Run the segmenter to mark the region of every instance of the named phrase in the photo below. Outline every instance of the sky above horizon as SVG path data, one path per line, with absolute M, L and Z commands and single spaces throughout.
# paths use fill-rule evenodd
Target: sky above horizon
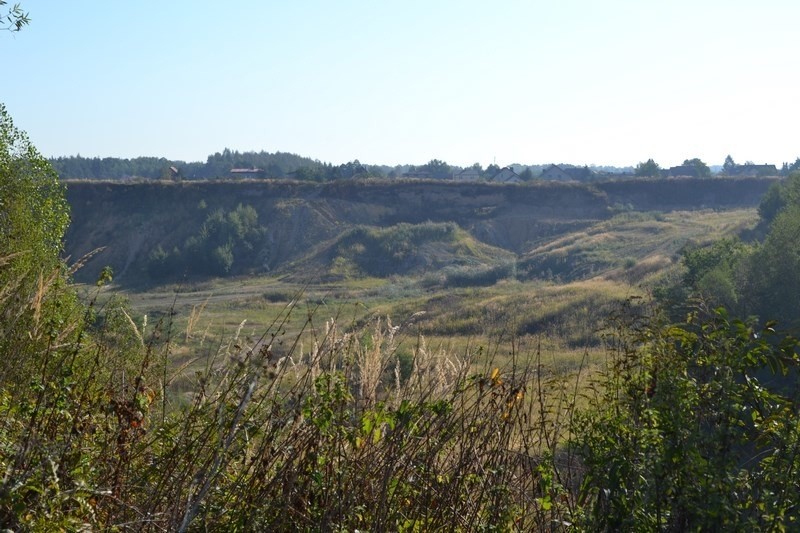
M 129 157 L 162 156 L 173 160 L 205 161 L 208 155 L 223 150 L 289 152 L 337 164 L 357 159 L 368 164 L 421 164 L 436 158 L 458 166 L 562 163 L 632 166 L 651 157 L 664 168 L 698 156 L 710 165 L 720 165 L 729 153 L 735 161 L 780 164 L 800 156 L 793 129 L 800 121 L 800 106 L 797 101 L 800 3 L 788 0 L 738 1 L 695 0 L 519 1 L 269 1 L 67 2 L 19 0 L 32 22 L 19 33 L 0 32 L 0 57 L 3 63 L 0 102 L 45 156 Z

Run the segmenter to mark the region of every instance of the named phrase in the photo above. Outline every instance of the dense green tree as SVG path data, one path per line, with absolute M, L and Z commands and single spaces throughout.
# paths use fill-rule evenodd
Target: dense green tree
M 259 225 L 258 214 L 252 206 L 239 204 L 234 210 L 226 212 L 222 209 L 215 210 L 208 214 L 200 230 L 194 235 L 188 238 L 181 249 L 176 247 L 170 252 L 165 251 L 161 246 L 157 246 L 148 256 L 147 273 L 154 280 L 173 279 L 184 275 L 195 276 L 223 276 L 234 273 L 243 273 L 258 269 L 258 254 L 263 245 L 262 241 L 266 230 L 263 226 Z
M 739 240 L 734 238 L 718 240 L 711 246 L 683 251 L 682 263 L 686 269 L 683 280 L 684 284 L 703 296 L 713 306 L 723 306 L 734 311 L 739 302 L 741 289 L 740 272 L 741 260 L 750 254 L 751 249 Z
M 660 172 L 660 166 L 651 158 L 645 162 L 641 162 L 636 166 L 635 171 L 635 176 L 648 177 L 655 177 L 659 176 Z
M 762 198 L 758 210 L 763 224 L 768 225 L 772 222 L 781 210 L 788 205 L 800 205 L 800 172 L 793 172 L 785 181 L 773 184 L 767 191 Z
M 722 305 L 741 316 L 755 315 L 764 320 L 777 320 L 785 325 L 800 326 L 800 173 L 794 173 L 785 182 L 774 184 L 763 197 L 759 209 L 762 230 L 767 233 L 763 243 L 748 245 L 734 239 L 725 239 L 706 247 L 687 250 L 683 254 L 684 274 L 681 287 L 697 295 L 713 306 Z M 680 301 L 682 291 L 676 286 L 658 292 L 667 300 Z
M 75 329 L 70 326 L 70 321 L 78 315 L 76 294 L 67 284 L 67 270 L 60 257 L 63 237 L 69 221 L 69 212 L 64 189 L 53 169 L 29 141 L 26 135 L 15 127 L 4 106 L 0 105 L 0 360 L 0 383 L 27 383 L 31 373 L 38 364 L 36 359 L 48 346 L 71 342 Z
M 65 191 L 52 167 L 31 144 L 24 133 L 16 129 L 4 106 L 0 103 L 0 259 L 7 263 L 0 275 L 0 286 L 8 282 L 7 275 L 17 276 L 20 272 L 50 270 L 59 265 L 59 254 L 62 248 L 62 240 L 69 221 L 69 209 L 64 195 Z
M 709 177 L 711 174 L 711 170 L 701 159 L 697 158 L 690 159 L 684 160 L 683 165 L 687 166 L 691 166 L 695 168 L 698 177 Z
M 493 163 L 486 168 L 482 176 L 486 179 L 490 179 L 500 172 L 501 168 L 497 165 Z
M 793 203 L 788 205 L 779 212 L 771 224 L 769 233 L 764 242 L 748 261 L 746 290 L 749 311 L 758 315 L 763 319 L 775 319 L 786 325 L 790 324 L 797 325 L 800 320 L 800 205 Z
M 760 202 L 758 209 L 759 215 L 763 223 L 767 225 L 771 223 L 777 215 L 780 210 L 785 206 L 786 202 L 785 194 L 783 185 L 779 183 L 775 183 L 765 193 Z
M 375 177 L 383 177 L 383 173 L 378 167 L 367 167 L 361 163 L 357 160 L 336 166 L 328 165 L 326 168 L 326 174 L 325 179 L 330 180 Z
M 723 164 L 723 172 L 726 174 L 730 174 L 731 171 L 735 169 L 737 165 L 736 164 L 731 156 L 732 155 L 727 155 Z
M 437 159 L 433 159 L 424 165 L 420 166 L 417 170 L 421 171 L 428 172 L 433 179 L 448 179 L 451 175 L 451 167 L 445 162 Z

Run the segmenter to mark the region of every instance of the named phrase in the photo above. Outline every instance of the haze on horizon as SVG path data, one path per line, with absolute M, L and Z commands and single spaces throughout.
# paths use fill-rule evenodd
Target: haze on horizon
M 780 164 L 800 156 L 793 129 L 800 119 L 795 93 L 800 77 L 795 65 L 800 36 L 795 30 L 800 4 L 786 0 L 675 2 L 608 1 L 528 2 L 328 2 L 190 1 L 123 3 L 85 3 L 21 0 L 33 22 L 19 34 L 1 36 L 0 50 L 5 72 L 0 98 L 17 124 L 47 157 L 66 155 L 130 157 L 151 155 L 196 162 L 223 148 L 291 152 L 338 164 L 355 159 L 371 164 L 421 164 L 435 158 L 457 165 L 570 163 L 627 166 L 652 158 L 665 167 L 697 156 L 710 165 L 720 164 L 728 153 L 737 161 Z

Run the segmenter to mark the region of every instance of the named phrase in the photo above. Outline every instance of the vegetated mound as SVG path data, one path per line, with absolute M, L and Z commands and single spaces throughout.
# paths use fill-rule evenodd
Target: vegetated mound
M 400 223 L 386 227 L 358 226 L 348 230 L 333 240 L 323 244 L 299 261 L 285 267 L 292 277 L 302 277 L 316 274 L 329 279 L 369 276 L 376 277 L 419 275 L 446 269 L 454 274 L 461 269 L 487 270 L 504 262 L 513 261 L 514 253 L 480 242 L 453 222 L 438 223 L 426 222 L 419 224 Z
M 529 250 L 518 259 L 517 276 L 521 279 L 556 279 L 562 281 L 571 281 L 591 278 L 600 275 L 612 279 L 625 279 L 631 282 L 642 282 L 652 275 L 669 267 L 684 246 L 690 242 L 704 242 L 724 236 L 734 235 L 754 225 L 757 217 L 754 209 L 731 209 L 722 211 L 709 210 L 662 212 L 624 212 L 586 228 L 559 236 Z

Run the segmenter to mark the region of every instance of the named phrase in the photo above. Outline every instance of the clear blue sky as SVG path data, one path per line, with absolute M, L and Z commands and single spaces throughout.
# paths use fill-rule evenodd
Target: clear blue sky
M 119 156 L 153 155 L 196 162 L 224 148 L 291 152 L 339 164 L 356 158 L 370 164 L 422 164 L 435 157 L 456 165 L 567 162 L 577 164 L 632 165 L 651 157 L 665 167 L 696 156 L 711 164 L 720 164 L 728 153 L 737 161 L 780 163 L 800 157 L 800 69 L 799 1 L 701 0 L 394 1 L 104 1 L 18 0 L 31 15 L 31 25 L 18 34 L 0 33 L 0 101 L 45 155 Z

